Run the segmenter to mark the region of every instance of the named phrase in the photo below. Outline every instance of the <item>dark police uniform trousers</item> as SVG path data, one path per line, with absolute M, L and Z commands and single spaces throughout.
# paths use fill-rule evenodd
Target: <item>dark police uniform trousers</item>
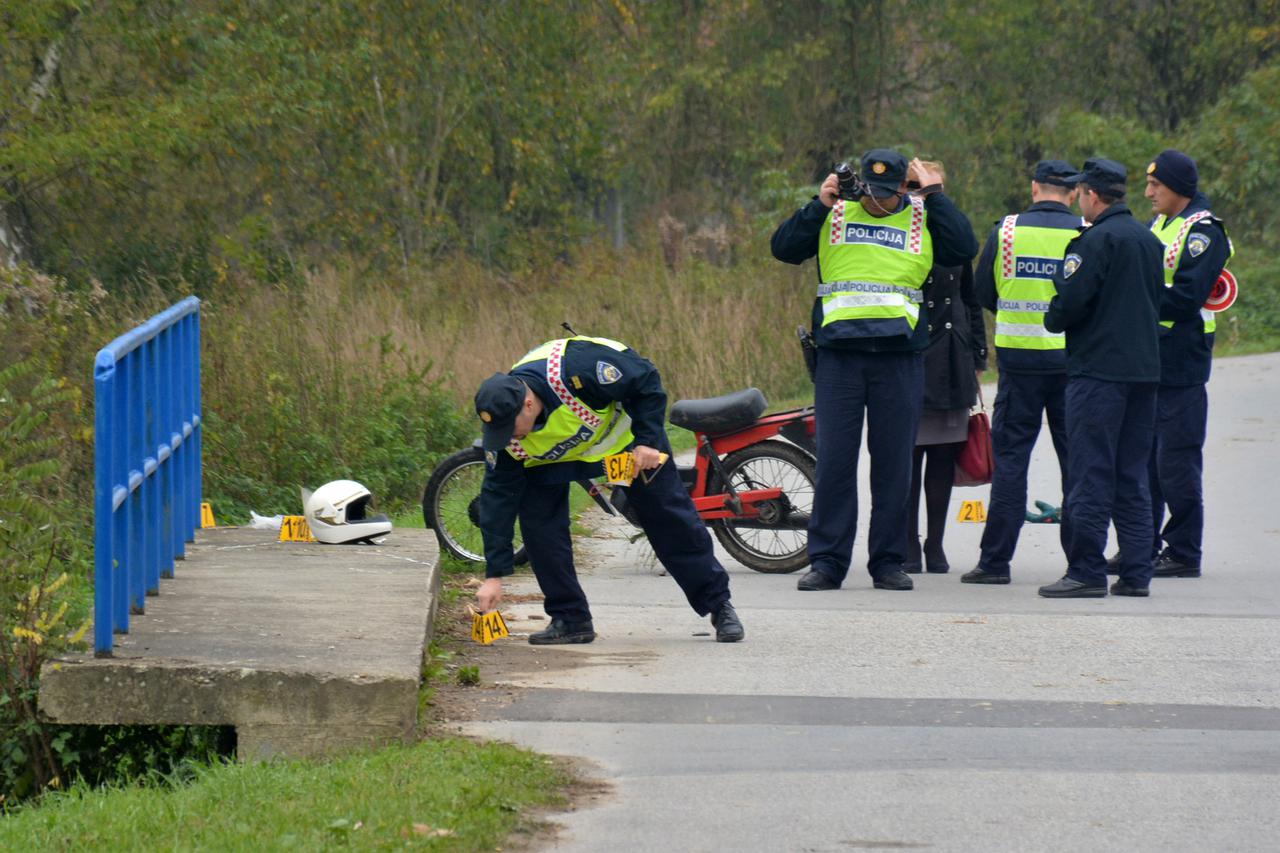
M 1059 462 L 1064 497 L 1069 494 L 1068 445 L 1065 393 L 1067 378 L 1065 373 L 1021 373 L 1007 370 L 1000 373 L 992 427 L 992 437 L 995 465 L 989 499 L 990 505 L 981 542 L 980 568 L 991 574 L 1010 575 L 1010 565 L 1026 515 L 1028 470 L 1032 451 L 1041 431 L 1043 417 L 1047 417 L 1050 434 Z M 1060 537 L 1065 552 L 1068 546 L 1068 514 L 1063 510 Z
M 812 567 L 841 584 L 848 573 L 858 517 L 857 472 L 865 408 L 872 506 L 868 539 L 869 572 L 873 578 L 901 569 L 905 559 L 905 537 L 914 445 L 923 405 L 923 354 L 917 351 L 868 351 L 819 346 L 815 379 L 815 402 L 817 433 L 817 479 L 808 546 Z
M 1119 574 L 1131 587 L 1144 588 L 1149 584 L 1154 568 L 1149 555 L 1151 507 L 1147 470 L 1154 426 L 1157 383 L 1116 382 L 1075 375 L 1068 380 L 1066 395 L 1069 456 L 1073 472 L 1066 509 L 1070 516 L 1066 550 L 1068 562 L 1067 576 L 1088 585 L 1106 586 L 1107 568 L 1104 554 L 1110 521 L 1114 520 L 1122 561 Z
M 711 537 L 679 476 L 673 459 L 666 461 L 647 484 L 639 475 L 625 492 L 661 564 L 682 589 L 694 610 L 702 617 L 713 612 L 730 599 L 728 575 L 715 556 Z M 529 560 L 545 598 L 544 608 L 549 616 L 574 623 L 592 619 L 587 600 L 576 575 L 570 533 L 569 500 L 570 482 L 539 483 L 537 477 L 530 477 L 519 506 L 518 517 Z M 670 447 L 657 448 L 670 454 Z M 598 462 L 594 474 L 599 474 Z
M 1202 557 L 1201 547 L 1204 519 L 1202 491 L 1203 447 L 1206 437 L 1207 411 L 1207 393 L 1204 385 L 1176 386 L 1161 384 L 1158 391 L 1155 420 L 1155 439 L 1150 457 L 1149 470 L 1154 536 L 1152 551 L 1153 558 L 1160 554 L 1163 539 L 1170 557 L 1188 566 L 1200 567 Z M 1166 505 L 1169 511 L 1169 520 L 1161 533 Z

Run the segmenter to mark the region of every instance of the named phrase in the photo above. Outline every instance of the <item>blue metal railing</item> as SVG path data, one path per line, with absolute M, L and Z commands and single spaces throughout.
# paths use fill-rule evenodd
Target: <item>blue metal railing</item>
M 118 338 L 98 352 L 94 366 L 95 398 L 95 655 L 110 656 L 114 633 L 128 633 L 130 615 L 144 613 L 145 596 L 158 594 L 160 577 L 173 578 L 174 561 L 185 556 L 185 542 L 192 541 L 199 523 L 202 493 L 199 299 L 190 296 Z

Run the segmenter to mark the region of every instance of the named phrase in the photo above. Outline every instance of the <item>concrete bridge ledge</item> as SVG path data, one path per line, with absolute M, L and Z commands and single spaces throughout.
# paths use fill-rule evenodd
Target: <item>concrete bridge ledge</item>
M 147 601 L 147 614 L 133 618 L 129 635 L 119 636 L 112 658 L 67 657 L 44 667 L 39 701 L 42 713 L 53 721 L 80 724 L 188 724 L 236 726 L 239 757 L 315 756 L 410 738 L 415 728 L 421 665 L 432 631 L 440 579 L 435 541 L 429 530 L 393 531 L 382 546 L 334 546 L 276 542 L 272 532 L 225 528 L 201 531 L 174 579 L 162 581 L 160 595 Z

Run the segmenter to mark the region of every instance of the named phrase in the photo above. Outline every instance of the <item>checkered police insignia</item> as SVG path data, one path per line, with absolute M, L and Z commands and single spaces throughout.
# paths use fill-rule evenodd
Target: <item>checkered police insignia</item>
M 496 467 L 497 455 L 495 451 L 485 451 L 485 460 L 488 467 L 492 468 Z
M 1211 243 L 1211 237 L 1202 233 L 1194 233 L 1189 236 L 1187 243 L 1187 250 L 1190 256 L 1194 258 L 1200 255 L 1208 248 Z
M 1064 278 L 1070 278 L 1078 269 L 1082 263 L 1082 258 L 1077 254 L 1073 253 L 1067 255 L 1064 260 L 1063 267 Z
M 603 385 L 611 384 L 622 378 L 622 372 L 613 364 L 603 361 L 598 361 L 596 367 L 596 373 L 597 381 Z

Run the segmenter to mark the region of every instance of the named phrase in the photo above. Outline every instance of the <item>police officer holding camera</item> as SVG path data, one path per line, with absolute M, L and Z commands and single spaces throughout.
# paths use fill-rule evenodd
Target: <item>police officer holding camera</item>
M 841 168 L 826 177 L 816 197 L 775 230 L 771 243 L 775 258 L 795 265 L 817 256 L 818 287 L 811 317 L 816 346 L 815 401 L 817 424 L 817 482 L 808 545 L 812 568 L 796 585 L 803 591 L 835 590 L 843 583 L 850 565 L 857 521 L 857 468 L 864 416 L 867 422 L 872 498 L 868 569 L 876 589 L 912 590 L 912 580 L 903 570 L 913 449 L 923 402 L 923 351 L 929 341 L 927 313 L 922 289 L 933 266 L 968 264 L 979 248 L 968 220 L 944 193 L 940 176 L 916 159 L 912 164 L 922 186 L 908 197 L 908 161 L 896 150 L 872 149 L 861 158 L 860 178 Z

